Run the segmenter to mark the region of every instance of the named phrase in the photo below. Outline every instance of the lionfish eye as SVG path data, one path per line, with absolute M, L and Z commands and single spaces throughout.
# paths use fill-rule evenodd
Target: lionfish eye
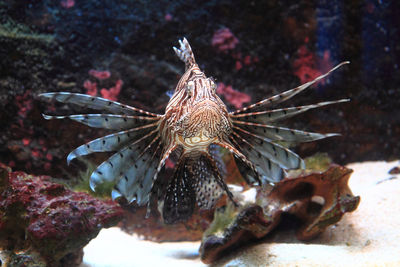
M 210 85 L 213 91 L 216 91 L 217 87 L 217 86 L 213 78 L 210 78 L 209 81 L 210 81 Z
M 191 96 L 194 88 L 194 83 L 193 81 L 189 81 L 187 84 L 186 89 L 188 95 Z

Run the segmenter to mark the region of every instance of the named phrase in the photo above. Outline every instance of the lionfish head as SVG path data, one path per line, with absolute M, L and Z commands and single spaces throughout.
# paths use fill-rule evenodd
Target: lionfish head
M 167 107 L 167 111 L 179 109 L 182 112 L 178 112 L 179 116 L 176 121 L 178 130 L 184 138 L 198 136 L 202 136 L 211 140 L 231 129 L 226 106 L 221 100 L 216 93 L 217 86 L 213 78 L 207 76 L 200 69 L 195 60 L 193 53 L 187 40 L 183 39 L 180 43 L 181 45 L 180 49 L 174 48 L 175 52 L 181 60 L 185 62 L 186 68 L 185 74 L 181 78 L 171 99 Z

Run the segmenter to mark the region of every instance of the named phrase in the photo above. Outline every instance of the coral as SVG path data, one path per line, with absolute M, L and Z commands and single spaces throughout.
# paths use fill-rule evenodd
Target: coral
M 264 237 L 279 224 L 283 213 L 293 214 L 301 221 L 301 225 L 297 230 L 296 237 L 300 240 L 309 240 L 317 236 L 329 226 L 339 221 L 345 212 L 355 211 L 361 198 L 353 195 L 347 184 L 352 170 L 333 164 L 324 172 L 314 171 L 299 176 L 286 178 L 269 190 L 260 190 L 257 194 L 257 204 L 246 204 L 239 211 L 228 206 L 224 209 L 217 210 L 210 228 L 204 234 L 200 250 L 202 261 L 206 263 L 213 262 L 228 252 L 244 244 Z
M 100 80 L 102 80 L 110 78 L 111 75 L 110 71 L 100 71 L 92 69 L 90 70 L 89 70 L 88 74 Z
M 113 87 L 109 88 L 110 89 L 103 88 L 99 91 L 102 97 L 113 101 L 117 101 L 118 96 L 121 90 L 123 83 L 122 79 L 118 79 Z M 97 96 L 98 92 L 98 86 L 96 82 L 93 82 L 89 80 L 85 80 L 83 86 L 86 90 L 86 94 L 92 95 L 93 96 Z M 112 74 L 108 71 L 103 71 L 91 70 L 90 69 L 89 74 L 94 77 L 101 81 L 101 80 L 105 80 L 109 78 Z
M 115 203 L 109 200 L 103 201 L 96 199 L 85 193 L 71 191 L 63 185 L 51 182 L 51 178 L 47 176 L 34 176 L 21 172 L 13 172 L 10 168 L 0 163 L 0 234 L 2 238 L 0 242 L 1 247 L 12 252 L 29 249 L 25 254 L 24 258 L 36 258 L 30 255 L 37 254 L 51 266 L 72 266 L 60 264 L 68 257 L 79 254 L 83 246 L 98 234 L 101 228 L 114 226 L 122 217 L 124 211 Z
M 112 87 L 109 89 L 108 90 L 104 88 L 100 91 L 102 97 L 108 99 L 112 101 L 116 101 L 118 100 L 117 98 L 121 90 L 123 83 L 124 82 L 120 79 L 118 80 L 117 80 L 114 87 Z
M 89 80 L 85 80 L 83 86 L 86 90 L 86 92 L 85 93 L 92 96 L 96 96 L 97 94 L 98 89 L 97 88 L 97 83 L 93 82 L 92 82 Z
M 173 17 L 170 13 L 166 13 L 164 17 L 165 21 L 169 21 L 168 22 L 172 20 L 173 18 Z
M 298 48 L 297 53 L 297 59 L 294 60 L 293 63 L 294 74 L 300 79 L 301 83 L 305 83 L 316 78 L 328 70 L 333 66 L 330 57 L 330 51 L 324 51 L 322 59 L 318 57 L 308 50 L 306 44 L 304 44 Z M 305 43 L 308 42 L 308 38 L 306 38 Z M 321 81 L 322 85 L 325 81 Z
M 314 55 L 307 49 L 306 45 L 302 45 L 298 50 L 298 57 L 293 63 L 294 74 L 300 79 L 301 83 L 304 83 L 314 79 L 322 74 L 319 70 L 316 69 L 316 59 Z
M 259 60 L 259 58 L 255 56 L 255 57 L 250 56 L 252 55 L 247 55 L 243 57 L 241 53 L 233 53 L 232 56 L 235 60 L 236 59 L 235 65 L 235 69 L 238 70 L 242 69 L 245 66 L 250 66 L 253 64 L 258 62 Z
M 64 8 L 68 9 L 74 6 L 75 5 L 75 1 L 73 0 L 62 0 L 61 2 L 60 0 L 60 5 Z
M 223 83 L 218 83 L 218 86 L 216 92 L 224 97 L 227 102 L 232 105 L 237 109 L 242 107 L 244 103 L 247 103 L 251 101 L 251 97 L 248 95 L 242 92 L 233 89 L 231 85 L 227 85 L 227 86 Z
M 16 100 L 16 104 L 19 110 L 18 111 L 18 115 L 23 118 L 26 118 L 27 115 L 30 110 L 32 109 L 33 105 L 33 101 L 32 97 L 31 92 L 32 91 L 28 90 L 22 95 L 17 95 L 15 99 Z
M 226 52 L 230 50 L 233 50 L 239 42 L 239 41 L 228 28 L 224 28 L 215 32 L 212 38 L 211 43 L 213 47 L 222 52 Z

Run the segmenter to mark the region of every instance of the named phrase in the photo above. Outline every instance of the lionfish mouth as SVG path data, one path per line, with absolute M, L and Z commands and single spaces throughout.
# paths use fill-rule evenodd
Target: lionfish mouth
M 68 164 L 71 160 L 96 152 L 116 152 L 96 168 L 90 178 L 90 185 L 93 190 L 101 183 L 111 182 L 115 184 L 112 194 L 113 199 L 124 197 L 130 203 L 134 202 L 140 206 L 147 205 L 148 211 L 157 203 L 165 223 L 174 223 L 187 220 L 193 213 L 196 205 L 201 209 L 211 209 L 223 193 L 236 203 L 225 182 L 217 163 L 217 159 L 210 149 L 210 143 L 225 148 L 234 154 L 237 165 L 243 177 L 249 185 L 264 185 L 280 181 L 285 175 L 284 169 L 304 168 L 304 162 L 298 155 L 278 143 L 282 141 L 293 143 L 308 142 L 338 135 L 333 133 L 322 134 L 297 130 L 276 126 L 276 122 L 282 119 L 291 117 L 309 110 L 333 104 L 350 101 L 345 99 L 289 108 L 268 108 L 287 100 L 308 88 L 348 62 L 341 63 L 328 72 L 305 84 L 230 113 L 226 112 L 226 107 L 212 89 L 197 93 L 190 87 L 185 87 L 192 75 L 205 76 L 197 65 L 189 43 L 184 39 L 180 42 L 180 48 L 174 48 L 177 55 L 185 64 L 186 70 L 167 106 L 165 115 L 157 114 L 98 97 L 76 93 L 63 92 L 45 93 L 38 95 L 43 99 L 49 99 L 101 111 L 97 114 L 85 114 L 62 116 L 43 115 L 45 119 L 61 119 L 68 118 L 93 127 L 109 129 L 116 132 L 81 145 L 68 155 Z M 170 154 L 176 154 L 178 157 L 173 176 L 157 178 Z M 203 93 L 208 95 L 195 108 L 186 102 L 182 102 L 179 97 L 184 96 L 187 100 L 187 94 L 198 97 Z M 184 127 L 181 132 L 173 131 L 182 126 L 184 116 L 191 119 L 183 123 Z M 216 102 L 207 101 L 211 96 Z
M 208 137 L 204 132 L 205 131 L 201 131 L 198 135 L 192 137 L 186 138 L 182 136 L 177 136 L 177 142 L 184 147 L 185 147 L 185 149 L 189 151 L 197 149 L 206 151 L 209 145 L 217 140 L 217 138 L 216 137 L 212 138 Z

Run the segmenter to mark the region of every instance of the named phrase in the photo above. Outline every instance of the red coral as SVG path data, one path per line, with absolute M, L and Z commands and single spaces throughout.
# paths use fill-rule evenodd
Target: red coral
M 240 53 L 233 53 L 232 56 L 235 60 L 236 58 L 235 68 L 236 70 L 240 70 L 241 69 L 245 66 L 249 66 L 259 61 L 259 58 L 257 57 L 252 57 L 251 55 L 247 55 L 242 58 L 242 54 Z
M 170 21 L 174 18 L 173 17 L 171 14 L 167 13 L 167 15 L 166 13 L 164 17 L 165 21 Z
M 39 150 L 35 149 L 34 148 L 31 152 L 31 153 L 34 158 L 38 158 L 41 157 L 41 152 Z
M 62 0 L 60 3 L 60 5 L 64 8 L 68 9 L 74 6 L 75 5 L 75 1 L 73 0 Z
M 226 52 L 235 48 L 235 47 L 239 42 L 239 41 L 228 28 L 224 28 L 215 32 L 212 38 L 211 45 L 217 49 L 222 52 Z
M 108 79 L 111 75 L 110 71 L 100 71 L 92 69 L 87 73 L 92 76 L 100 80 Z
M 242 69 L 243 66 L 241 62 L 240 61 L 236 61 L 235 65 L 235 69 L 238 70 Z
M 104 88 L 100 91 L 102 97 L 113 101 L 117 101 L 117 98 L 121 90 L 123 83 L 123 82 L 120 78 L 116 83 L 114 87 L 112 87 L 109 89 L 108 90 Z
M 83 87 L 86 89 L 87 89 L 86 94 L 93 96 L 96 96 L 97 94 L 98 89 L 97 88 L 97 83 L 93 82 L 92 82 L 89 80 L 85 80 L 84 83 Z
M 316 78 L 321 75 L 324 71 L 328 70 L 332 67 L 332 63 L 330 59 L 330 52 L 325 50 L 323 58 L 317 58 L 313 53 L 309 51 L 306 45 L 301 45 L 297 52 L 298 57 L 293 63 L 294 74 L 300 79 L 301 83 L 305 83 Z M 307 42 L 308 39 L 304 40 Z
M 33 107 L 33 99 L 31 95 L 31 91 L 29 90 L 28 90 L 22 95 L 17 95 L 15 99 L 16 99 L 16 104 L 19 109 L 18 112 L 18 116 L 19 114 L 22 118 L 26 118 L 26 117 L 28 113 Z
M 28 146 L 30 144 L 31 140 L 28 138 L 24 138 L 23 137 L 22 142 L 24 146 Z
M 221 95 L 224 96 L 225 100 L 236 108 L 240 108 L 244 105 L 243 104 L 251 101 L 251 97 L 250 96 L 246 94 L 233 89 L 231 85 L 226 86 L 222 83 L 218 83 L 218 86 L 216 92 Z

